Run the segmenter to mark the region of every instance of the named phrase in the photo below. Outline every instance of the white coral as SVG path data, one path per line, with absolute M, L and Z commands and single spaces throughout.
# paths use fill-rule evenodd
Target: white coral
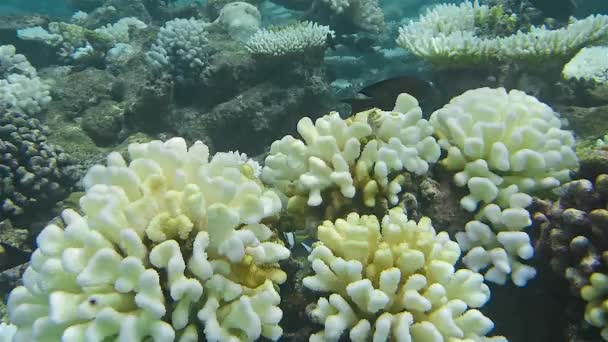
M 568 26 L 555 30 L 550 30 L 545 27 L 533 27 L 527 32 L 519 31 L 515 34 L 504 37 L 478 37 L 479 25 L 491 17 L 491 7 L 475 2 L 466 1 L 459 4 L 440 4 L 428 10 L 415 21 L 411 21 L 400 28 L 397 43 L 414 54 L 431 62 L 442 65 L 453 63 L 472 64 L 477 62 L 498 59 L 537 61 L 556 56 L 567 56 L 586 46 L 608 38 L 608 15 L 593 15 L 581 20 L 573 19 Z
M 409 171 L 418 174 L 427 173 L 430 163 L 437 161 L 440 155 L 440 149 L 432 135 L 433 129 L 427 120 L 422 118 L 422 112 L 416 99 L 406 94 L 401 94 L 394 111 L 386 112 L 376 109 L 358 113 L 353 117 L 343 120 L 338 113 L 333 112 L 316 120 L 315 124 L 308 118 L 302 118 L 296 127 L 303 140 L 287 136 L 271 144 L 270 154 L 266 159 L 262 174 L 264 181 L 274 185 L 292 198 L 305 197 L 309 206 L 319 206 L 323 201 L 323 193 L 327 190 L 338 189 L 345 198 L 353 198 L 357 192 L 361 193 L 365 206 L 374 207 L 378 195 L 385 197 L 393 205 L 397 203 L 403 180 L 401 176 L 394 176 L 395 173 Z
M 271 241 L 272 231 L 261 220 L 278 212 L 282 205 L 274 193 L 265 189 L 252 174 L 242 172 L 245 162 L 233 154 L 217 154 L 210 159 L 207 147 L 198 141 L 188 149 L 183 139 L 175 138 L 164 143 L 157 141 L 129 146 L 130 164 L 117 153 L 109 154 L 107 166 L 97 165 L 90 169 L 83 181 L 86 192 L 80 202 L 83 217 L 71 209 L 63 212 L 65 229 L 50 223 L 37 238 L 38 247 L 23 278 L 23 285 L 10 292 L 8 304 L 9 321 L 18 327 L 14 341 L 64 340 L 71 341 L 115 339 L 130 341 L 173 341 L 177 336 L 191 340 L 200 340 L 203 331 L 208 341 L 231 341 L 254 340 L 262 336 L 275 340 L 281 336 L 280 320 L 283 314 L 277 306 L 281 300 L 272 283 L 283 283 L 287 277 L 276 264 L 289 256 L 289 251 L 280 244 Z
M 50 93 L 50 87 L 39 78 L 35 68 L 28 61 L 24 55 L 17 54 L 14 46 L 10 45 L 4 45 L 0 47 L 0 109 L 10 108 L 13 110 L 20 111 L 32 115 L 39 114 L 51 100 Z
M 255 55 L 270 56 L 281 56 L 303 54 L 319 50 L 323 51 L 326 46 L 328 35 L 334 36 L 334 31 L 327 26 L 319 25 L 313 22 L 304 22 L 272 30 L 262 29 L 255 33 L 247 42 L 246 47 L 248 51 Z
M 518 260 L 531 258 L 532 254 L 529 238 L 523 230 L 531 223 L 525 208 L 532 202 L 529 194 L 539 191 L 552 189 L 569 179 L 569 171 L 577 167 L 578 162 L 574 149 L 574 138 L 571 132 L 562 130 L 559 115 L 548 106 L 534 97 L 517 90 L 482 88 L 468 91 L 454 98 L 446 105 L 432 114 L 429 121 L 435 128 L 435 134 L 440 137 L 439 143 L 447 152 L 447 157 L 440 162 L 450 170 L 456 171 L 454 181 L 457 186 L 468 188 L 469 194 L 462 198 L 461 206 L 472 213 L 483 203 L 484 207 L 479 213 L 476 221 L 468 224 L 465 231 L 456 236 L 464 249 L 470 251 L 465 258 L 465 263 L 476 270 L 491 266 L 487 279 L 504 284 L 509 273 L 516 285 L 523 286 L 535 273 L 528 267 L 521 267 Z
M 476 309 L 484 305 L 491 295 L 488 286 L 483 283 L 483 275 L 469 270 L 455 270 L 454 266 L 460 255 L 460 249 L 445 232 L 437 234 L 428 218 L 422 218 L 419 222 L 409 221 L 401 208 L 393 208 L 382 220 L 381 224 L 375 216 L 360 216 L 354 213 L 349 214 L 346 219 L 339 219 L 334 223 L 327 221 L 319 228 L 319 241 L 309 256 L 315 275 L 304 278 L 303 285 L 313 290 L 330 294 L 328 298 L 322 296 L 311 313 L 312 319 L 324 325 L 324 330 L 310 337 L 310 341 L 337 341 L 348 329 L 351 341 L 396 341 L 461 339 L 482 340 L 493 328 L 493 322 Z

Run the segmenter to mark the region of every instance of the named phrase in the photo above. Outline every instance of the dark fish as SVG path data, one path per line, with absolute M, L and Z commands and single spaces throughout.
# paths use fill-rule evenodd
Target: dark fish
M 402 93 L 407 93 L 415 97 L 421 104 L 426 100 L 433 95 L 435 89 L 430 81 L 423 80 L 412 76 L 403 76 L 389 79 L 388 79 L 369 85 L 359 91 L 359 96 L 352 98 L 347 98 L 340 101 L 350 104 L 352 108 L 352 113 L 356 113 L 373 108 L 378 108 L 386 111 L 393 110 L 397 96 Z
M 4 271 L 23 264 L 28 262 L 32 253 L 20 249 L 4 243 L 0 242 L 0 272 Z
M 534 7 L 535 7 L 541 11 L 548 17 L 554 18 L 560 21 L 567 21 L 573 14 L 576 8 L 576 4 L 571 0 L 530 0 Z

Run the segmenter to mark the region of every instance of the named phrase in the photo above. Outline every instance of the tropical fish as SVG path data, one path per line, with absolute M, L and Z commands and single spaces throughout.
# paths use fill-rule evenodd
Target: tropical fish
M 29 261 L 31 254 L 31 252 L 24 251 L 18 248 L 12 246 L 5 243 L 0 242 L 0 272 L 4 271 L 25 263 Z
M 386 111 L 393 110 L 397 96 L 402 93 L 407 93 L 413 96 L 422 103 L 434 94 L 434 88 L 432 82 L 424 80 L 411 76 L 399 76 L 401 77 L 392 78 L 377 82 L 367 86 L 359 91 L 358 96 L 353 98 L 342 99 L 341 101 L 350 104 L 352 108 L 352 114 L 373 108 L 378 108 Z

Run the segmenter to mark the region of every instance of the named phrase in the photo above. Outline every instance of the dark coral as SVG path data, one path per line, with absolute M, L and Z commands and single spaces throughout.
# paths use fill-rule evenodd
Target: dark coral
M 6 112 L 0 116 L 0 216 L 4 219 L 23 217 L 35 214 L 41 209 L 49 209 L 65 197 L 73 190 L 80 173 L 78 168 L 61 148 L 47 142 L 46 129 L 39 121 L 22 114 Z
M 587 285 L 589 277 L 594 272 L 607 273 L 606 263 L 608 259 L 608 214 L 607 206 L 608 200 L 608 175 L 601 175 L 596 178 L 595 186 L 591 181 L 584 179 L 578 180 L 565 184 L 561 189 L 560 199 L 554 203 L 545 203 L 544 207 L 533 216 L 540 225 L 541 229 L 541 236 L 538 247 L 545 253 L 549 253 L 551 257 L 550 262 L 553 270 L 567 278 L 574 294 L 578 295 L 582 286 Z
M 572 295 L 564 305 L 566 315 L 570 316 L 570 324 L 567 328 L 567 332 L 573 340 L 585 340 L 597 338 L 598 332 L 582 320 L 585 304 L 581 297 L 581 289 L 590 283 L 589 278 L 594 273 L 608 273 L 608 175 L 600 174 L 593 183 L 587 179 L 580 179 L 567 183 L 560 188 L 560 198 L 554 202 L 537 200 L 535 204 L 534 224 L 541 234 L 535 246 L 538 260 L 548 260 L 553 271 L 567 281 Z

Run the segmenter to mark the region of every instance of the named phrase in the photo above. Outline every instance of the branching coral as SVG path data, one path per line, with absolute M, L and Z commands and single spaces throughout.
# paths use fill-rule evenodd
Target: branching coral
M 466 269 L 456 270 L 454 266 L 460 255 L 460 247 L 444 232 L 436 233 L 429 218 L 423 218 L 419 222 L 409 221 L 401 208 L 393 208 L 379 223 L 377 216 L 360 216 L 355 213 L 349 214 L 346 219 L 339 219 L 334 223 L 326 221 L 319 228 L 319 240 L 309 257 L 316 275 L 304 278 L 304 285 L 312 290 L 331 294 L 328 298 L 322 297 L 311 311 L 312 319 L 324 325 L 324 330 L 312 336 L 309 341 L 338 341 L 345 331 L 350 330 L 349 335 L 351 341 L 368 341 L 373 337 L 373 341 L 472 340 L 482 340 L 493 328 L 493 322 L 476 309 L 484 305 L 491 295 L 480 274 Z M 501 336 L 494 340 L 505 341 Z
M 382 198 L 394 205 L 398 203 L 403 177 L 400 173 L 407 171 L 422 175 L 428 171 L 429 164 L 436 161 L 440 154 L 439 146 L 431 135 L 434 131 L 428 121 L 422 118 L 422 112 L 416 99 L 409 95 L 401 94 L 394 111 L 386 112 L 376 109 L 358 113 L 344 121 L 336 111 L 320 118 L 314 123 L 308 118 L 301 119 L 297 128 L 304 141 L 288 136 L 272 143 L 270 154 L 266 159 L 262 175 L 263 180 L 276 186 L 290 198 L 290 206 L 304 201 L 310 206 L 319 206 L 324 200 L 324 194 L 337 189 L 344 198 L 352 198 L 358 194 L 366 207 L 376 206 L 378 198 Z
M 560 129 L 561 123 L 559 116 L 548 106 L 521 91 L 513 90 L 507 93 L 505 89 L 480 88 L 468 91 L 452 100 L 448 104 L 431 115 L 430 122 L 435 128 L 435 134 L 440 138 L 439 143 L 447 152 L 447 157 L 440 162 L 449 170 L 457 171 L 453 179 L 458 187 L 468 186 L 469 194 L 461 200 L 462 208 L 474 212 L 481 201 L 485 205 L 478 213 L 477 220 L 468 223 L 464 233 L 458 233 L 457 238 L 463 249 L 469 251 L 464 260 L 465 264 L 476 271 L 491 266 L 485 278 L 503 284 L 509 273 L 517 285 L 523 286 L 534 274 L 533 268 L 521 264 L 518 260 L 532 257 L 532 248 L 527 234 L 522 230 L 531 224 L 528 212 L 524 209 L 532 202 L 529 194 L 554 188 L 569 178 L 570 170 L 576 168 L 578 164 L 574 150 L 574 139 L 571 133 Z
M 254 34 L 247 42 L 246 47 L 248 51 L 255 55 L 272 57 L 291 56 L 302 55 L 317 51 L 323 51 L 326 47 L 328 36 L 334 36 L 334 32 L 327 26 L 319 25 L 312 22 L 303 22 L 298 24 L 275 28 L 271 30 L 263 29 Z
M 567 27 L 555 30 L 550 30 L 544 27 L 533 27 L 527 32 L 520 32 L 504 37 L 484 37 L 479 35 L 480 28 L 489 20 L 497 19 L 492 7 L 466 1 L 458 5 L 452 4 L 441 4 L 429 10 L 416 21 L 412 21 L 400 28 L 397 43 L 414 54 L 437 65 L 467 65 L 501 59 L 520 60 L 535 63 L 551 58 L 571 56 L 584 46 L 592 44 L 608 37 L 608 16 L 599 15 L 591 16 L 581 20 L 574 19 Z M 513 20 L 506 15 L 499 20 Z
M 239 154 L 219 153 L 210 158 L 207 147 L 199 141 L 187 149 L 184 139 L 174 138 L 164 143 L 157 141 L 129 146 L 130 164 L 117 153 L 110 153 L 107 166 L 93 166 L 83 180 L 86 191 L 80 202 L 83 217 L 71 209 L 62 213 L 66 228 L 49 224 L 37 238 L 38 247 L 23 277 L 23 285 L 10 294 L 8 304 L 9 321 L 18 327 L 14 341 L 64 340 L 71 341 L 115 339 L 126 341 L 174 341 L 198 341 L 204 335 L 208 341 L 241 341 L 254 340 L 262 336 L 276 341 L 282 333 L 279 323 L 283 313 L 277 306 L 281 299 L 273 284 L 285 282 L 286 276 L 277 263 L 289 256 L 289 250 L 272 240 L 272 231 L 262 221 L 276 214 L 281 208 L 280 200 L 273 192 L 265 189 L 254 175 L 251 165 L 244 162 Z

